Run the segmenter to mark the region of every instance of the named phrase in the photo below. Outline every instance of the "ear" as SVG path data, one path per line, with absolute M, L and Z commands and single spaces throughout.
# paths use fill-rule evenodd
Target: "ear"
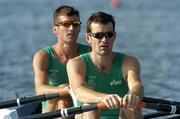
M 116 32 L 114 32 L 114 41 L 116 38 Z
M 52 29 L 52 30 L 55 34 L 59 33 L 56 31 L 58 31 L 58 27 L 57 26 L 53 26 Z
M 89 44 L 90 42 L 90 35 L 87 33 L 84 34 L 84 38 Z

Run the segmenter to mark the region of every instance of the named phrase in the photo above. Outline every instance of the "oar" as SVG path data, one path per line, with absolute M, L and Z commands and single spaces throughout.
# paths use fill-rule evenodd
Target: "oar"
M 143 107 L 142 108 L 152 109 L 153 110 L 167 112 L 171 114 L 180 114 L 180 106 L 178 105 L 172 105 L 157 103 L 152 103 L 146 102 L 148 103 L 142 102 L 145 104 L 141 106 Z
M 77 107 L 74 107 L 62 109 L 60 109 L 56 111 L 50 112 L 39 114 L 37 114 L 29 116 L 20 117 L 17 119 L 46 119 L 60 117 L 67 117 L 72 116 L 76 114 L 78 114 L 89 111 L 94 110 L 100 109 L 104 109 L 107 108 L 105 104 L 103 103 L 97 103 L 99 104 L 94 104 Z
M 56 98 L 63 97 L 67 96 L 69 94 L 66 92 L 60 92 L 62 93 L 47 94 L 40 95 L 31 97 L 26 97 L 28 98 L 24 97 L 15 99 L 7 101 L 0 102 L 0 109 L 5 108 L 16 106 L 17 106 L 28 103 L 36 101 L 42 101 L 40 102 L 44 101 Z
M 142 101 L 152 103 L 159 103 L 171 105 L 180 105 L 180 102 L 172 101 L 160 99 L 147 97 L 144 97 Z
M 165 112 L 160 112 L 162 111 L 158 112 L 155 112 L 143 115 L 143 119 L 150 119 L 164 116 L 171 115 L 172 115 L 172 114 Z
M 76 114 L 79 114 L 85 112 L 99 109 L 101 110 L 106 108 L 108 107 L 104 104 L 106 103 L 97 103 L 99 104 L 94 104 L 77 107 L 74 107 L 62 109 L 56 110 L 58 111 L 44 113 L 40 114 L 31 115 L 31 116 L 20 117 L 19 119 L 44 119 L 60 117 L 67 117 L 72 116 Z M 154 110 L 167 112 L 173 114 L 180 114 L 180 106 L 168 105 L 161 104 L 151 103 L 140 102 L 137 106 L 136 108 L 141 109 L 141 108 L 145 108 Z

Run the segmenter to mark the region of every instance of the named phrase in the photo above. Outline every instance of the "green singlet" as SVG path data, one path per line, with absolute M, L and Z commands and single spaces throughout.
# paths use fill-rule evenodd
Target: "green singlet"
M 96 91 L 105 93 L 110 94 L 117 94 L 122 97 L 124 97 L 124 95 L 128 93 L 128 86 L 123 77 L 122 70 L 122 60 L 124 56 L 124 54 L 118 53 L 116 51 L 115 56 L 115 58 L 113 62 L 112 68 L 109 72 L 105 73 L 102 73 L 98 71 L 97 70 L 93 64 L 90 55 L 90 53 L 88 53 L 80 55 L 84 62 L 85 62 L 87 70 L 87 73 L 85 79 L 87 83 L 88 86 L 92 89 Z M 118 109 L 106 109 L 100 111 L 100 119 L 118 119 L 119 114 L 120 110 Z M 79 106 L 83 104 L 77 100 L 76 106 Z
M 68 78 L 66 68 L 66 64 L 62 64 L 58 62 L 57 58 L 55 56 L 53 48 L 50 46 L 45 48 L 44 47 L 44 51 L 47 53 L 48 59 L 48 68 L 47 72 L 48 78 L 48 85 L 54 87 L 56 87 L 60 85 L 61 84 L 68 83 Z M 89 46 L 84 45 L 80 44 L 78 44 L 79 48 L 78 46 L 78 53 L 79 55 L 85 53 L 87 53 L 89 49 Z M 43 111 L 46 105 L 46 102 L 43 102 L 42 105 L 42 109 Z

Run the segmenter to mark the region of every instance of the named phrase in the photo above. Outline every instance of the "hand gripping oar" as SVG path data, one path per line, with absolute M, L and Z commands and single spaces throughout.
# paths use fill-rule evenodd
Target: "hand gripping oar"
M 26 97 L 28 98 L 24 97 L 15 99 L 7 101 L 0 102 L 0 109 L 5 108 L 16 106 L 17 106 L 28 103 L 36 101 L 40 101 L 40 102 L 52 99 L 62 97 L 66 97 L 64 96 L 70 95 L 66 92 L 60 92 L 62 93 L 47 94 L 40 95 L 31 97 Z
M 74 107 L 62 109 L 56 110 L 58 111 L 49 112 L 41 114 L 37 114 L 29 116 L 21 117 L 18 118 L 21 119 L 46 119 L 60 117 L 67 117 L 72 116 L 76 114 L 79 114 L 85 112 L 99 109 L 101 110 L 107 108 L 107 107 L 104 102 L 100 103 L 88 105 L 78 107 Z M 180 114 L 180 107 L 178 106 L 173 106 L 172 108 L 172 105 L 167 105 L 161 104 L 149 103 L 141 102 L 136 106 L 136 110 L 137 109 L 145 108 L 159 111 L 162 111 L 175 114 Z

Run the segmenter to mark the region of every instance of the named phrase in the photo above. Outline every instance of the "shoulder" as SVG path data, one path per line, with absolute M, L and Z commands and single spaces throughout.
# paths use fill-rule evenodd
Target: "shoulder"
M 43 58 L 47 58 L 47 53 L 43 50 L 45 49 L 42 49 L 38 51 L 34 54 L 34 59 L 40 58 L 45 59 Z
M 130 63 L 134 64 L 139 63 L 138 59 L 136 57 L 127 55 L 124 55 L 123 62 L 129 64 L 129 63 L 132 64 Z
M 123 70 L 124 72 L 133 71 L 139 74 L 140 72 L 140 64 L 137 58 L 133 56 L 131 56 L 125 55 L 123 59 L 123 65 L 122 63 Z
M 85 64 L 81 56 L 77 56 L 79 57 L 76 57 L 72 59 L 70 59 L 67 63 L 67 69 L 73 69 L 78 70 L 84 72 L 82 71 L 86 69 L 86 68 Z
M 36 65 L 44 65 L 48 64 L 48 58 L 47 53 L 43 50 L 45 49 L 42 49 L 40 50 L 34 54 L 33 60 L 33 64 Z
M 76 66 L 80 66 L 84 63 L 81 57 L 83 55 L 80 55 L 80 56 L 73 58 L 68 61 L 67 66 L 70 66 L 68 65 L 73 66 L 73 65 Z

